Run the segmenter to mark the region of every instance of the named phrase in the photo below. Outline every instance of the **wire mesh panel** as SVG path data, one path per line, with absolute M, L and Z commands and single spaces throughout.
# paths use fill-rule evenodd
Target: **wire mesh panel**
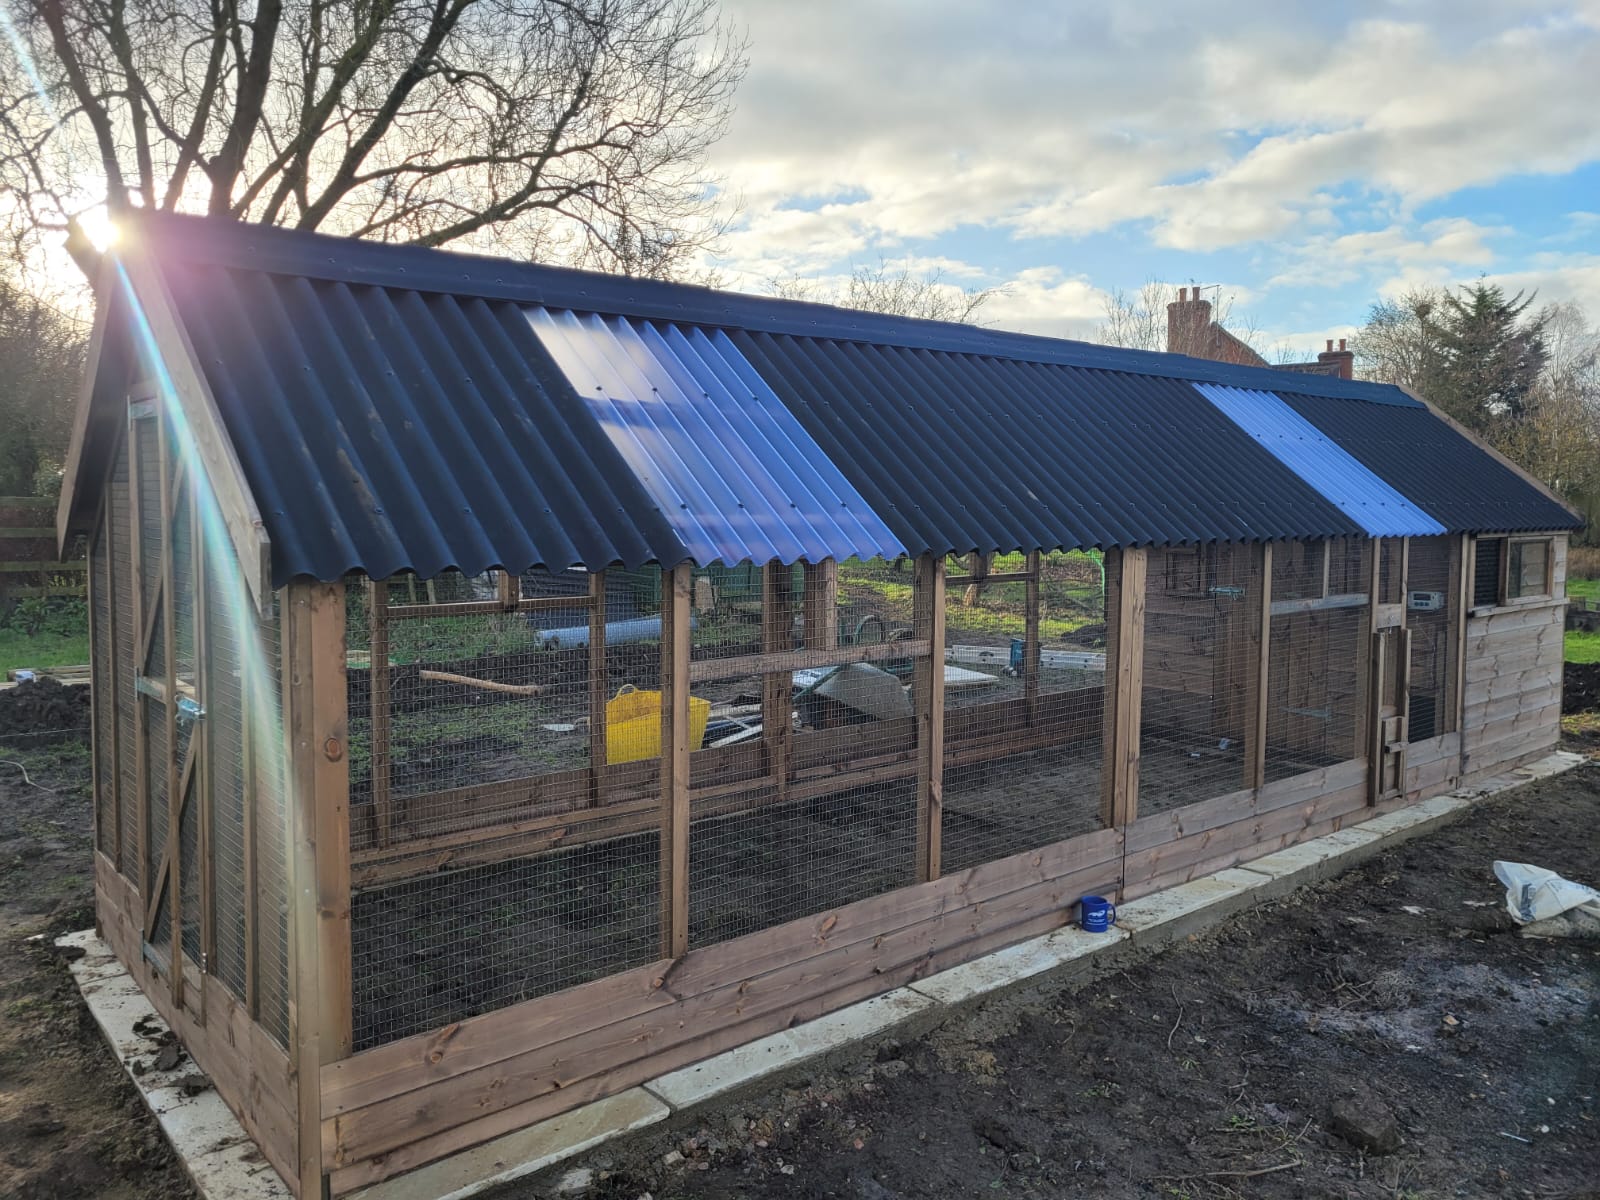
M 1370 544 L 1360 538 L 1308 544 L 1319 548 L 1319 553 L 1307 553 L 1305 544 L 1275 547 L 1273 598 L 1279 609 L 1271 619 L 1265 778 L 1269 782 L 1362 756 L 1361 733 L 1364 718 L 1368 651 L 1365 634 L 1370 618 Z M 1322 604 L 1297 611 L 1283 611 L 1279 602 L 1292 597 Z
M 652 810 L 621 817 L 604 813 L 540 831 L 477 844 L 484 857 L 501 861 L 429 875 L 356 895 L 352 906 L 354 1041 L 359 1050 L 650 962 L 660 957 L 658 816 Z
M 1106 629 L 1104 566 L 1098 554 L 1074 551 L 1035 556 L 1015 554 L 950 562 L 951 574 L 969 581 L 951 585 L 947 594 L 944 681 L 946 701 L 941 870 L 948 873 L 1100 828 Z M 1007 578 L 1036 571 L 1036 580 Z
M 1459 600 L 1451 581 L 1456 570 L 1457 540 L 1449 537 L 1412 538 L 1408 558 L 1406 623 L 1411 632 L 1411 659 L 1408 736 L 1411 741 L 1425 740 L 1457 729 L 1454 684 L 1458 656 Z
M 281 692 L 281 593 L 272 598 L 256 625 L 261 653 L 259 664 L 246 657 L 243 702 L 250 737 L 247 745 L 250 758 L 246 785 L 254 792 L 256 941 L 259 1023 L 282 1044 L 288 1044 L 288 774 L 287 751 L 279 699 Z
M 911 692 L 916 659 L 896 648 L 915 639 L 913 564 L 876 559 L 771 567 L 765 610 L 754 577 L 730 573 L 722 585 L 696 590 L 691 662 L 705 662 L 783 650 L 799 655 L 793 670 L 719 677 L 692 685 L 691 716 L 703 706 L 707 731 L 691 761 L 691 822 L 689 838 L 689 945 L 702 946 L 870 897 L 916 881 L 918 744 Z M 861 647 L 865 661 L 833 662 L 840 648 Z
M 125 442 L 120 441 L 113 462 L 107 505 L 108 522 L 112 530 L 110 571 L 116 582 L 114 594 L 116 637 L 116 675 L 115 714 L 121 802 L 119 815 L 120 839 L 119 871 L 139 888 L 143 886 L 138 867 L 138 839 L 139 817 L 136 742 L 135 644 L 140 632 L 133 628 L 134 605 L 129 474 Z
M 1139 780 L 1137 814 L 1144 817 L 1249 787 L 1258 669 L 1261 587 L 1256 547 L 1234 544 L 1150 550 L 1146 586 Z
M 357 1046 L 370 1045 L 657 959 L 660 955 L 659 812 L 661 575 L 648 571 L 534 571 L 521 576 L 347 582 L 352 813 L 354 996 Z
M 112 678 L 111 584 L 108 552 L 110 511 L 105 513 L 90 543 L 89 566 L 89 586 L 91 637 L 91 699 L 93 718 L 93 747 L 95 784 L 95 836 L 97 849 L 115 860 L 117 840 L 116 781 L 117 764 L 113 755 L 115 711 Z
M 246 920 L 247 888 L 254 888 L 255 880 L 247 874 L 245 754 L 246 725 L 242 697 L 242 654 L 254 632 L 253 615 L 230 602 L 230 598 L 244 599 L 233 556 L 221 544 L 208 546 L 202 602 L 206 605 L 205 729 L 211 809 L 211 847 L 214 900 L 215 972 L 238 997 L 246 995 L 246 968 L 249 949 Z

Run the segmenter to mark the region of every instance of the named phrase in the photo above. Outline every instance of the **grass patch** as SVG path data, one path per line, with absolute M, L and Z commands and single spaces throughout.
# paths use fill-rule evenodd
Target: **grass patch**
M 1588 601 L 1592 608 L 1600 603 L 1600 578 L 1569 578 L 1566 585 L 1567 595 L 1574 598 L 1582 598 Z
M 46 631 L 31 635 L 16 629 L 0 628 L 0 673 L 19 668 L 44 668 L 87 664 L 90 660 L 89 639 L 87 629 L 69 634 L 50 631 Z
M 1567 662 L 1586 664 L 1600 663 L 1600 631 L 1588 631 L 1568 630 L 1565 635 L 1565 646 L 1564 657 Z

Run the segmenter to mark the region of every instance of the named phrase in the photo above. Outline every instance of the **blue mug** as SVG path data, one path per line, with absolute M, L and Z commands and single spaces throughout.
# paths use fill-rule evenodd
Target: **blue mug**
M 1080 925 L 1083 930 L 1094 933 L 1106 933 L 1116 920 L 1116 906 L 1101 896 L 1083 896 L 1080 901 Z

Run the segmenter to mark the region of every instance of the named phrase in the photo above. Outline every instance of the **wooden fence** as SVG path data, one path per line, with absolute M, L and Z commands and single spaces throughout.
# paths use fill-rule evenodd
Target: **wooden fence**
M 84 596 L 86 562 L 82 546 L 74 546 L 69 559 L 62 561 L 58 556 L 54 522 L 56 501 L 43 497 L 0 497 L 0 613 L 8 611 L 21 599 L 40 596 Z

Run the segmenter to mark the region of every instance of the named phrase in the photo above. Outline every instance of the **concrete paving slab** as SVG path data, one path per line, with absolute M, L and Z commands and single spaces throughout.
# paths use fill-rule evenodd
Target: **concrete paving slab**
M 1137 946 L 1168 945 L 1235 912 L 1260 902 L 1264 897 L 1257 893 L 1269 880 L 1269 876 L 1244 869 L 1230 869 L 1118 905 L 1117 925 L 1128 932 Z
M 690 1108 L 758 1080 L 765 1079 L 828 1052 L 863 1041 L 939 1007 L 932 1000 L 908 988 L 900 988 L 773 1035 L 764 1037 L 646 1082 L 643 1086 L 675 1110 Z
M 1087 957 L 1129 938 L 1128 930 L 1116 926 L 1105 933 L 1088 933 L 1076 927 L 1065 928 L 995 952 L 975 960 L 915 982 L 909 986 L 926 997 L 945 1005 L 961 1004 Z
M 68 965 L 96 1022 L 174 1148 L 203 1200 L 290 1200 L 290 1190 L 262 1155 L 218 1094 L 208 1087 L 191 1096 L 179 1081 L 199 1073 L 194 1063 L 186 1058 L 172 1071 L 157 1071 L 152 1065 L 157 1047 L 150 1037 L 135 1032 L 133 1027 L 162 1030 L 168 1028 L 104 942 L 90 929 L 59 938 L 56 944 L 83 950 L 85 954 Z M 136 1061 L 146 1069 L 138 1075 L 131 1069 Z
M 797 1050 L 805 1056 L 825 1053 L 877 1035 L 922 1016 L 938 1007 L 931 999 L 910 987 L 903 987 L 790 1029 L 787 1033 Z
M 633 1088 L 483 1144 L 446 1159 L 351 1194 L 348 1200 L 459 1200 L 541 1170 L 622 1135 L 664 1120 L 671 1114 L 668 1106 L 641 1088 Z

